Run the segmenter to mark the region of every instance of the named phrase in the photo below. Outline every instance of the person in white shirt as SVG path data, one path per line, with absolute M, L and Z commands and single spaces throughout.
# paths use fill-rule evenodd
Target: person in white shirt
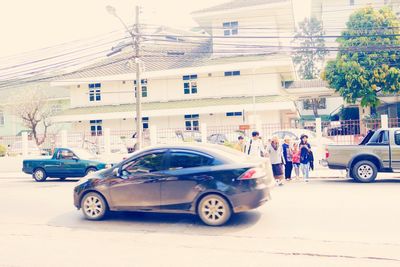
M 252 138 L 247 142 L 244 150 L 245 154 L 255 157 L 264 157 L 265 155 L 265 148 L 263 143 L 261 139 L 260 140 L 259 132 L 255 131 L 253 132 L 252 133 Z

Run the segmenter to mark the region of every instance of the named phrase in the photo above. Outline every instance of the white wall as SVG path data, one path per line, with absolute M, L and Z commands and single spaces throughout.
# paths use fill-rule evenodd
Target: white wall
M 253 115 L 253 111 L 246 111 L 244 122 L 242 116 L 236 116 L 230 117 L 226 116 L 226 113 L 210 114 L 200 114 L 199 119 L 199 123 L 206 123 L 208 127 L 233 126 L 237 126 L 250 123 L 251 117 Z M 178 128 L 185 128 L 185 123 L 184 114 L 178 116 L 158 117 L 149 117 L 149 126 L 155 125 L 158 129 L 169 128 L 177 129 Z M 108 128 L 112 131 L 118 131 L 125 132 L 134 131 L 135 127 L 135 119 L 116 119 L 114 120 L 103 120 L 102 125 L 103 129 Z M 274 124 L 272 125 L 280 124 L 281 120 L 281 115 L 280 111 L 257 111 L 256 114 L 262 124 Z M 82 121 L 80 122 L 74 122 L 70 131 L 71 132 L 90 133 L 90 125 L 89 121 Z M 241 110 L 230 110 L 226 112 L 244 112 Z
M 148 83 L 147 88 L 148 96 L 141 99 L 144 102 L 153 102 L 202 98 L 227 97 L 261 95 L 275 95 L 280 94 L 281 82 L 281 77 L 277 74 L 272 74 L 274 71 L 270 68 L 263 68 L 255 70 L 226 69 L 229 71 L 241 70 L 241 76 L 224 76 L 224 72 L 214 72 L 210 77 L 208 73 L 199 74 L 195 73 L 188 73 L 188 75 L 193 74 L 197 74 L 198 93 L 185 95 L 184 90 L 182 76 L 148 79 Z M 114 81 L 112 82 L 105 82 L 101 83 L 101 101 L 89 101 L 89 91 L 88 84 L 75 85 L 70 87 L 71 103 L 72 108 L 76 107 L 106 105 L 114 105 L 131 103 L 135 102 L 133 81 Z

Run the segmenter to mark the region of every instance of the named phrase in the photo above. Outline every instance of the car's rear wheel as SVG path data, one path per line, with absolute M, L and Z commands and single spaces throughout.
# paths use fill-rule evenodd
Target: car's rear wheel
M 86 218 L 90 220 L 101 220 L 106 215 L 108 207 L 106 202 L 104 198 L 99 194 L 94 192 L 89 192 L 91 193 L 88 193 L 83 197 L 81 201 L 81 205 L 82 211 L 85 217 Z
M 366 183 L 372 182 L 376 179 L 377 175 L 377 168 L 376 166 L 373 162 L 367 160 L 361 161 L 360 161 L 353 165 L 352 172 L 355 180 L 359 182 Z
M 232 210 L 227 200 L 219 195 L 214 194 L 210 194 L 202 198 L 199 203 L 197 209 L 198 215 L 203 222 L 208 225 L 213 226 L 219 226 L 224 224 L 231 218 Z
M 42 182 L 46 180 L 47 179 L 47 175 L 44 169 L 40 168 L 39 168 L 34 171 L 32 177 L 33 175 L 34 180 L 37 182 Z
M 93 167 L 90 167 L 86 170 L 85 175 L 86 176 L 93 173 L 97 171 L 97 169 Z

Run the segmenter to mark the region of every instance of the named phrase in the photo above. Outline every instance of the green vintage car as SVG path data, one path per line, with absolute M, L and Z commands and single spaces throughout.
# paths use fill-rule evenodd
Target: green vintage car
M 84 150 L 80 149 L 56 148 L 51 158 L 44 158 L 24 160 L 22 170 L 24 173 L 31 174 L 37 182 L 44 182 L 48 177 L 64 179 L 68 177 L 83 177 L 93 172 L 109 167 L 108 164 L 102 162 L 96 161 L 90 153 Z

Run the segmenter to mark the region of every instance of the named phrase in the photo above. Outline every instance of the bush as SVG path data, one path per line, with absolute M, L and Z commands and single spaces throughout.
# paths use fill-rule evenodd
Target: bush
M 6 147 L 0 144 L 0 157 L 4 157 L 6 154 Z

